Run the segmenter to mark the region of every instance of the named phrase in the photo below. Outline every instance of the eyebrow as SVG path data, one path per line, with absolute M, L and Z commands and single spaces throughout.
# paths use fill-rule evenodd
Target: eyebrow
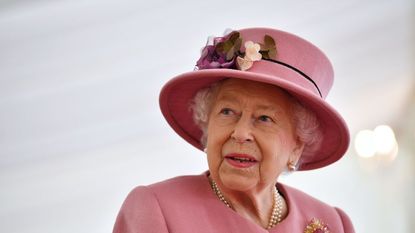
M 262 110 L 267 110 L 279 112 L 283 112 L 282 107 L 278 106 L 261 105 L 260 105 L 257 108 L 257 109 Z
M 236 100 L 237 99 L 233 97 L 228 95 L 222 95 L 222 97 L 221 95 L 219 99 L 218 97 L 216 101 L 220 101 L 231 102 L 239 102 Z
M 261 110 L 280 112 L 284 112 L 282 107 L 278 105 L 272 106 L 264 104 L 259 104 L 256 109 Z M 234 97 L 230 95 L 224 95 L 222 96 L 215 101 L 220 101 L 234 103 L 239 103 L 239 101 Z

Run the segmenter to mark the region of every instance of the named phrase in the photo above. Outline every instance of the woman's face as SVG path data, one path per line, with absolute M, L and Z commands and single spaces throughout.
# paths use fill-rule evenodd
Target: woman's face
M 286 93 L 277 87 L 252 81 L 233 79 L 227 79 L 221 86 L 213 103 L 209 116 L 207 146 L 207 155 L 210 172 L 213 178 L 224 188 L 236 191 L 261 190 L 271 185 L 275 185 L 277 178 L 287 165 L 288 161 L 297 161 L 302 151 L 302 144 L 297 141 L 295 134 L 295 127 L 292 122 L 291 101 Z

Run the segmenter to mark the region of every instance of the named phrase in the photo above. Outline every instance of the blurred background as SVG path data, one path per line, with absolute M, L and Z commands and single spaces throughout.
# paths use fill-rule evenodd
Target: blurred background
M 148 184 L 179 175 L 199 174 L 207 169 L 204 154 L 186 143 L 174 133 L 163 119 L 158 106 L 158 94 L 163 84 L 173 76 L 193 69 L 208 36 L 220 36 L 228 28 L 235 29 L 258 26 L 277 28 L 294 33 L 315 43 L 332 59 L 336 74 L 334 86 L 327 99 L 344 117 L 350 126 L 352 142 L 346 156 L 334 165 L 314 171 L 299 172 L 281 177 L 281 181 L 305 191 L 330 204 L 343 208 L 351 218 L 358 233 L 415 232 L 415 102 L 415 5 L 413 0 L 287 1 L 171 1 L 163 0 L 141 1 L 124 0 L 112 1 L 93 0 L 87 1 L 53 0 L 0 0 L 0 231 L 9 233 L 60 232 L 111 232 L 118 210 L 129 191 L 137 185 Z

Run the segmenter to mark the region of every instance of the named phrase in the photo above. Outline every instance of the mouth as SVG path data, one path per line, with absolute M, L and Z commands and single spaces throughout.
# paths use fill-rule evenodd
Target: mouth
M 227 154 L 224 158 L 229 164 L 235 167 L 241 168 L 245 168 L 250 167 L 254 165 L 258 162 L 255 158 L 249 155 L 243 154 Z

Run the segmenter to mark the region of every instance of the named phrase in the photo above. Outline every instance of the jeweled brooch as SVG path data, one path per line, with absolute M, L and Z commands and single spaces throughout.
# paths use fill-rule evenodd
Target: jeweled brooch
M 318 219 L 315 218 L 314 217 L 306 227 L 304 231 L 304 233 L 330 233 L 328 226 L 322 221 Z

